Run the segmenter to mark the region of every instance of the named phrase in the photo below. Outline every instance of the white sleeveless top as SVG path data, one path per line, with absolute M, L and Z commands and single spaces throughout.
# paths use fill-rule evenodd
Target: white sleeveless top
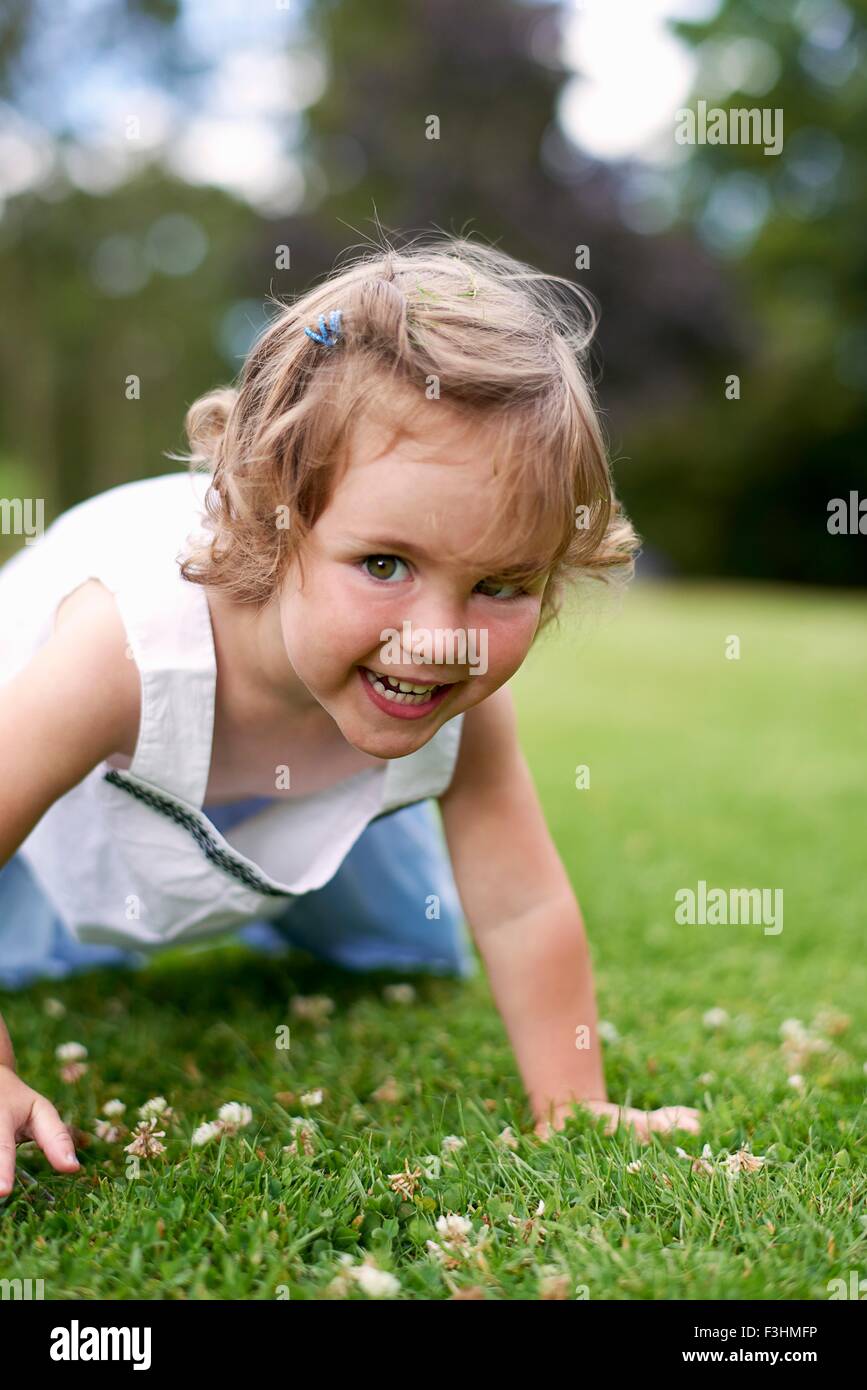
M 52 634 L 56 609 L 63 598 L 90 577 L 98 578 L 115 596 L 142 682 L 141 724 L 133 759 L 128 772 L 102 762 L 49 808 L 19 849 L 57 913 L 80 941 L 144 949 L 213 935 L 251 920 L 278 916 L 298 896 L 328 883 L 369 821 L 409 804 L 442 794 L 452 779 L 464 715 L 453 717 L 423 748 L 309 796 L 280 799 L 222 835 L 202 811 L 211 760 L 216 688 L 216 655 L 205 588 L 184 580 L 178 564 L 194 531 L 206 536 L 203 501 L 209 476 L 184 472 L 120 485 L 61 514 L 33 544 L 25 544 L 0 571 L 0 685 L 12 678 Z

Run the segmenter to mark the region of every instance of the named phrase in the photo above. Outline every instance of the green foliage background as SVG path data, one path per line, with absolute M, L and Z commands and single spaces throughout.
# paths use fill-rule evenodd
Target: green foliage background
M 747 38 L 768 43 L 780 60 L 777 82 L 759 97 L 732 90 L 722 105 L 782 107 L 786 144 L 776 159 L 754 146 L 698 146 L 670 181 L 677 198 L 674 222 L 652 235 L 631 231 L 622 209 L 634 197 L 635 169 L 590 159 L 567 143 L 556 121 L 557 100 L 568 76 L 555 52 L 561 7 L 509 0 L 310 0 L 292 47 L 323 58 L 329 72 L 321 99 L 285 127 L 308 181 L 304 203 L 293 216 L 267 217 L 215 187 L 187 185 L 155 159 L 104 196 L 66 184 L 9 198 L 0 221 L 0 495 L 44 495 L 49 516 L 112 484 L 173 469 L 163 452 L 180 448 L 185 407 L 197 394 L 238 371 L 244 347 L 225 348 L 225 318 L 233 306 L 251 340 L 263 322 L 266 293 L 292 295 L 326 273 L 342 249 L 375 233 L 376 222 L 398 233 L 434 227 L 480 235 L 549 271 L 579 278 L 603 308 L 596 367 L 619 489 L 656 564 L 674 572 L 851 585 L 867 580 L 867 549 L 860 538 L 827 535 L 827 501 L 865 485 L 867 326 L 865 242 L 865 0 L 724 0 L 712 22 L 679 27 L 700 54 L 708 43 Z M 181 40 L 180 7 L 165 0 L 104 0 L 70 63 L 107 61 L 115 46 L 151 52 L 152 78 L 183 97 L 196 73 Z M 106 237 L 122 235 L 142 244 L 158 219 L 176 212 L 194 218 L 209 238 L 205 260 L 187 276 L 153 273 L 136 293 L 110 298 L 93 282 L 92 260 Z M 11 0 L 0 20 L 0 98 L 26 111 L 32 71 L 52 32 L 45 7 L 30 0 Z M 720 196 L 733 191 L 766 201 L 766 216 L 755 236 L 726 247 L 711 233 Z M 809 41 L 810 26 L 833 16 L 851 21 L 844 44 L 823 48 Z M 125 400 L 124 379 L 133 371 L 143 379 L 141 401 Z M 591 246 L 591 268 L 575 270 L 575 246 Z M 741 377 L 741 400 L 725 399 L 726 376 Z M 440 116 L 440 140 L 424 139 L 426 116 Z M 73 133 L 58 114 L 57 148 L 73 142 Z M 275 248 L 291 248 L 291 269 L 276 269 Z M 16 545 L 0 537 L 0 558 Z

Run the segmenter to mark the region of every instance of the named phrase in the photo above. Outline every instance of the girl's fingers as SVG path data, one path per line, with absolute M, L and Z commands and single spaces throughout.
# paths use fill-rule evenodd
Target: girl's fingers
M 8 1196 L 11 1192 L 14 1185 L 15 1171 L 16 1146 L 14 1129 L 10 1117 L 4 1115 L 0 1120 L 0 1198 Z
M 633 1128 L 638 1139 L 643 1143 L 650 1143 L 651 1132 L 669 1133 L 679 1129 L 696 1135 L 700 1130 L 700 1119 L 698 1110 L 688 1107 L 672 1106 L 650 1111 L 632 1109 L 625 1111 L 624 1123 Z
M 648 1112 L 628 1107 L 622 1107 L 612 1103 L 607 1103 L 604 1107 L 596 1111 L 597 1117 L 604 1115 L 605 1119 L 604 1132 L 607 1136 L 614 1134 L 621 1125 L 627 1129 L 632 1129 L 640 1141 L 644 1143 L 649 1142 Z
M 30 1137 L 39 1145 L 54 1168 L 62 1172 L 75 1172 L 80 1166 L 69 1131 L 54 1106 L 46 1099 L 40 1096 L 34 1102 L 26 1130 Z
M 631 1127 L 642 1144 L 648 1144 L 650 1141 L 650 1131 L 649 1116 L 648 1112 L 637 1110 L 631 1110 L 626 1113 L 628 1117 L 626 1121 L 627 1127 Z
M 650 1117 L 651 1126 L 655 1130 L 663 1132 L 679 1129 L 695 1134 L 700 1131 L 700 1120 L 699 1113 L 695 1108 L 673 1106 L 651 1112 Z
M 598 1103 L 584 1105 L 597 1120 L 604 1117 L 604 1134 L 611 1136 L 621 1125 L 632 1130 L 640 1143 L 649 1144 L 652 1132 L 670 1133 L 676 1129 L 695 1134 L 700 1133 L 700 1112 L 692 1107 L 674 1106 L 649 1111 L 619 1106 L 610 1102 Z M 549 1125 L 545 1131 L 540 1123 L 535 1130 L 541 1137 L 548 1138 L 553 1131 Z

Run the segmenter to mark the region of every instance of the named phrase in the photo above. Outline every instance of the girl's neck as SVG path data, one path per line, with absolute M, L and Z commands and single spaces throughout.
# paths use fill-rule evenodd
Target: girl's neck
M 206 586 L 217 660 L 218 684 L 242 707 L 259 706 L 294 719 L 324 710 L 295 672 L 286 653 L 281 630 L 279 604 L 276 596 L 262 607 L 234 600 L 221 591 Z

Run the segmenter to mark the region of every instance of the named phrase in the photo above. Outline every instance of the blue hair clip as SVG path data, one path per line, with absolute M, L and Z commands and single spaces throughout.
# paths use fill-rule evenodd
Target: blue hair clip
M 319 333 L 307 326 L 304 330 L 305 334 L 320 345 L 331 348 L 336 345 L 342 313 L 340 309 L 331 311 L 330 316 L 329 327 L 326 329 L 325 314 L 320 314 L 318 322 L 319 326 Z

